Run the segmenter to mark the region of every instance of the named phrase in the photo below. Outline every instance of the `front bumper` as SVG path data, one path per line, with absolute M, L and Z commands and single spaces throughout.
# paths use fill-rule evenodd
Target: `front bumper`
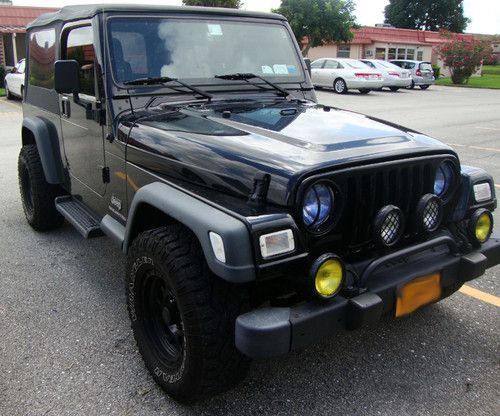
M 337 296 L 328 302 L 312 301 L 299 304 L 292 307 L 268 307 L 257 309 L 239 316 L 236 321 L 235 342 L 238 349 L 247 356 L 256 358 L 274 356 L 300 349 L 342 329 L 355 329 L 373 324 L 384 314 L 394 313 L 398 290 L 405 284 L 418 277 L 440 272 L 442 294 L 441 299 L 453 293 L 459 284 L 476 278 L 484 274 L 486 269 L 500 263 L 500 238 L 492 238 L 476 250 L 466 254 L 460 254 L 452 237 L 439 237 L 418 246 L 407 248 L 376 260 L 366 266 L 360 280 L 365 283 L 366 291 L 352 298 Z

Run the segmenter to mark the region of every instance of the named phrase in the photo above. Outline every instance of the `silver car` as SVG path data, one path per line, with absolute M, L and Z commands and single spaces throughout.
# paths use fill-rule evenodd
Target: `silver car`
M 407 69 L 411 71 L 412 79 L 412 83 L 408 88 L 412 89 L 416 86 L 418 86 L 423 90 L 427 89 L 429 86 L 433 84 L 435 79 L 431 63 L 427 61 L 403 60 L 391 60 L 390 62 L 404 69 Z
M 25 76 L 25 60 L 21 59 L 15 66 L 10 73 L 5 76 L 4 83 L 6 94 L 8 99 L 12 99 L 14 96 L 17 97 L 22 98 L 24 88 Z
M 381 72 L 383 79 L 383 87 L 387 87 L 392 91 L 396 91 L 401 88 L 405 88 L 410 87 L 412 82 L 411 73 L 409 70 L 403 69 L 389 62 L 381 60 L 371 59 L 361 59 L 361 61 L 377 71 Z
M 318 87 L 326 87 L 333 88 L 336 93 L 341 94 L 345 94 L 350 89 L 358 89 L 361 94 L 366 94 L 373 90 L 380 89 L 383 85 L 382 74 L 378 71 L 374 70 L 359 60 L 339 58 L 322 58 L 314 61 L 311 65 L 311 75 L 313 84 Z

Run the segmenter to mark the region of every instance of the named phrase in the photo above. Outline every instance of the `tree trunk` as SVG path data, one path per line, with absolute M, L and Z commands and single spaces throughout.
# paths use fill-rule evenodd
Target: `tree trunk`
M 307 57 L 309 51 L 311 47 L 309 42 L 302 50 L 302 55 L 303 57 Z

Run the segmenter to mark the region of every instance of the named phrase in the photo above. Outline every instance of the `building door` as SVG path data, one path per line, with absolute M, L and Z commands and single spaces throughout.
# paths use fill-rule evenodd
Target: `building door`
M 62 59 L 76 60 L 80 66 L 80 89 L 79 98 L 76 103 L 71 94 L 60 94 L 60 107 L 62 112 L 61 123 L 63 134 L 65 152 L 68 163 L 70 175 L 97 193 L 103 195 L 105 191 L 105 184 L 103 178 L 103 170 L 105 165 L 104 152 L 104 131 L 98 120 L 94 120 L 93 113 L 101 106 L 97 96 L 96 73 L 97 64 L 95 54 L 92 25 L 84 25 L 64 30 L 61 40 L 61 55 Z

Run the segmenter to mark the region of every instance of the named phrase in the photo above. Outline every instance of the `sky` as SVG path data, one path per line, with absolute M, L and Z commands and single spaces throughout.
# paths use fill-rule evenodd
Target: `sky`
M 472 21 L 467 27 L 466 32 L 473 33 L 500 34 L 500 0 L 464 0 L 464 4 L 465 16 L 469 17 Z M 384 6 L 390 2 L 387 0 L 354 0 L 356 4 L 356 9 L 355 13 L 358 23 L 362 25 L 372 25 L 383 22 L 384 18 Z M 278 8 L 281 0 L 243 0 L 243 8 L 248 10 L 269 11 L 273 8 Z M 60 7 L 71 4 L 76 4 L 103 3 L 103 1 L 95 0 L 43 0 L 43 6 L 50 7 Z M 182 0 L 145 0 L 144 4 L 180 5 Z M 40 0 L 13 0 L 13 5 L 24 6 L 41 6 Z M 138 0 L 106 0 L 105 3 L 132 3 L 137 4 Z

